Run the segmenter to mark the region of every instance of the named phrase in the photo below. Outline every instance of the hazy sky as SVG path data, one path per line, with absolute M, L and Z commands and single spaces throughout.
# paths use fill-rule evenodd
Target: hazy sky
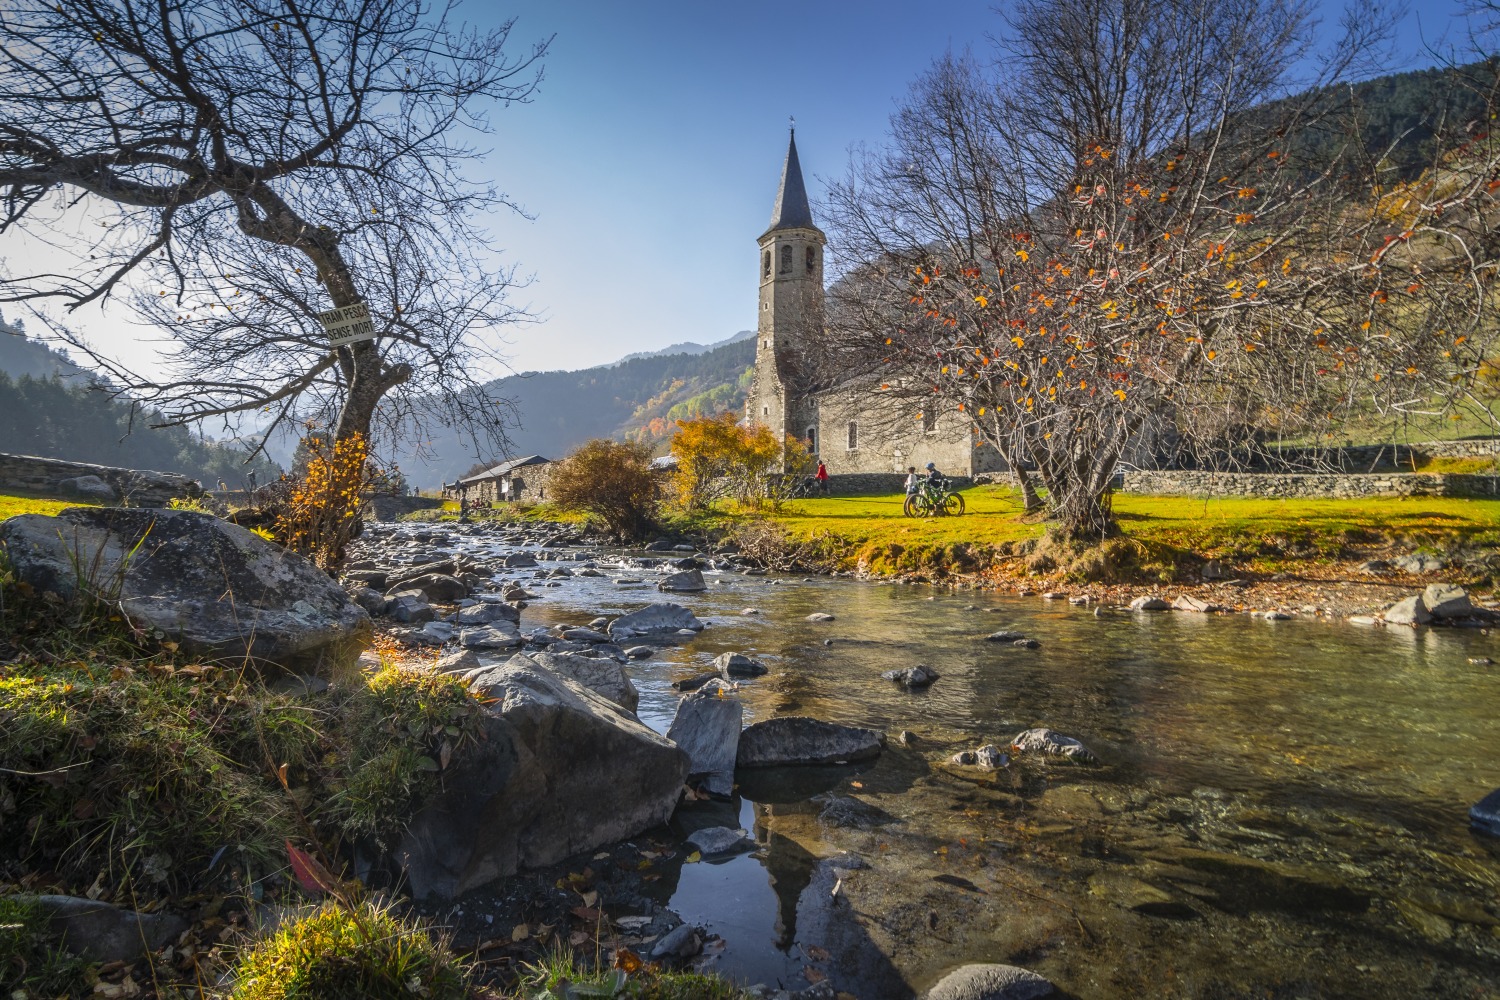
M 686 340 L 714 342 L 754 325 L 756 315 L 756 238 L 767 226 L 785 151 L 788 117 L 796 116 L 799 152 L 812 197 L 820 198 L 828 178 L 842 173 L 852 144 L 880 141 L 893 103 L 933 58 L 949 48 L 986 48 L 985 34 L 1001 27 L 989 0 L 863 0 L 783 2 L 627 0 L 501 0 L 459 8 L 479 23 L 516 16 L 512 40 L 518 53 L 535 40 L 555 35 L 535 102 L 495 111 L 483 174 L 535 218 L 497 215 L 493 227 L 508 257 L 534 280 L 515 297 L 537 314 L 538 323 L 502 332 L 515 371 L 586 367 Z M 1460 5 L 1450 0 L 1416 0 L 1401 29 L 1397 69 L 1432 64 L 1424 45 L 1463 45 L 1462 22 L 1449 19 Z M 82 318 L 84 328 L 137 364 L 146 356 L 122 325 L 96 313 Z M 1326 21 L 1336 24 L 1342 5 L 1328 3 Z

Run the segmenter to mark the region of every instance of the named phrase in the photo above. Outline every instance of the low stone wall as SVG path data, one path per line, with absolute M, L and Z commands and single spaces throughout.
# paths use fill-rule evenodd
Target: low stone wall
M 906 475 L 898 473 L 848 473 L 829 476 L 829 495 L 852 496 L 886 495 L 903 492 Z M 948 484 L 954 489 L 963 489 L 973 485 L 973 480 L 968 477 L 948 477 Z
M 1237 473 L 1182 471 L 1131 471 L 1123 474 L 1123 492 L 1166 495 L 1254 496 L 1276 498 L 1350 498 L 1388 496 L 1500 497 L 1500 476 L 1453 474 L 1378 473 L 1374 474 L 1330 473 L 1305 474 L 1289 473 Z
M 421 510 L 440 509 L 443 504 L 443 500 L 436 498 L 416 496 L 396 496 L 383 494 L 366 498 L 366 507 L 375 521 L 388 522 L 399 520 L 400 516 Z
M 204 491 L 198 482 L 182 474 L 94 465 L 39 457 L 0 453 L 0 490 L 56 499 L 87 499 L 96 502 L 114 502 L 140 507 L 163 507 L 172 499 L 201 496 Z M 81 489 L 75 484 L 63 484 L 91 476 L 107 485 L 109 491 Z

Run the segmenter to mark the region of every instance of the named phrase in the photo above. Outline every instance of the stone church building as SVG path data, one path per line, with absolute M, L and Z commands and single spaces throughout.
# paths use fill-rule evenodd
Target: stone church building
M 813 220 L 793 135 L 790 139 L 769 229 L 759 237 L 759 300 L 755 370 L 746 405 L 746 422 L 769 426 L 774 432 L 802 440 L 832 475 L 902 473 L 911 465 L 921 469 L 931 461 L 946 475 L 966 477 L 1007 468 L 996 449 L 978 442 L 969 421 L 958 413 L 907 412 L 911 401 L 880 400 L 874 387 L 858 381 L 810 392 L 798 390 L 802 366 L 815 368 L 818 359 L 804 357 L 813 331 L 821 330 L 823 319 L 823 256 L 826 237 Z

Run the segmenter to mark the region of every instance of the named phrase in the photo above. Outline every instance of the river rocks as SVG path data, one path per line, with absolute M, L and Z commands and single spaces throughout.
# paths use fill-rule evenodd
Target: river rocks
M 95 475 L 85 475 L 61 480 L 56 485 L 64 495 L 98 503 L 109 504 L 118 500 L 118 492 L 100 477 Z
M 685 923 L 675 928 L 656 941 L 651 950 L 650 957 L 655 960 L 693 957 L 701 952 L 703 943 L 702 931 L 694 925 Z
M 459 651 L 452 652 L 439 657 L 434 666 L 434 670 L 439 673 L 450 674 L 463 674 L 479 668 L 483 665 L 478 654 L 471 649 L 467 649 Z
M 1027 637 L 1021 632 L 1007 629 L 994 632 L 984 637 L 985 641 L 1001 643 L 1014 643 L 1025 639 Z
M 1173 601 L 1171 606 L 1173 610 L 1198 613 L 1212 613 L 1221 610 L 1220 606 L 1191 595 L 1180 595 Z
M 589 657 L 551 651 L 516 654 L 507 661 L 506 666 L 526 667 L 533 666 L 548 670 L 573 681 L 632 713 L 637 709 L 639 700 L 638 692 L 621 665 L 612 659 Z
M 389 602 L 387 597 L 379 591 L 369 586 L 359 586 L 350 591 L 350 598 L 371 616 L 383 614 Z
M 1425 553 L 1414 553 L 1394 560 L 1394 566 L 1403 572 L 1418 575 L 1434 572 L 1445 568 L 1446 564 L 1444 560 L 1434 555 Z
M 623 649 L 623 655 L 629 659 L 637 660 L 642 659 L 648 659 L 654 655 L 656 651 L 653 647 L 645 645 L 637 645 Z
M 704 828 L 695 831 L 686 838 L 688 844 L 694 846 L 704 858 L 736 852 L 754 847 L 754 842 L 750 839 L 746 830 L 717 826 Z
M 1433 583 L 1426 588 L 1421 597 L 1421 601 L 1434 619 L 1443 620 L 1466 618 L 1475 614 L 1477 610 L 1472 604 L 1465 590 L 1457 585 L 1445 583 Z
M 693 569 L 668 575 L 658 582 L 657 589 L 664 592 L 699 592 L 707 589 L 701 570 Z
M 723 678 L 727 680 L 760 676 L 767 674 L 769 670 L 762 663 L 740 653 L 727 652 L 720 655 L 715 659 L 714 664 Z
M 406 580 L 396 585 L 396 589 L 402 592 L 416 591 L 422 593 L 428 601 L 439 603 L 453 603 L 468 595 L 468 587 L 456 577 L 445 574 L 431 573 Z
M 1388 625 L 1423 625 L 1432 621 L 1432 616 L 1425 605 L 1422 596 L 1415 595 L 1397 602 L 1383 613 L 1383 619 Z
M 671 685 L 675 690 L 686 692 L 697 690 L 712 682 L 722 681 L 721 675 L 717 673 L 705 673 L 673 681 Z
M 538 563 L 534 556 L 527 552 L 514 552 L 508 554 L 501 559 L 500 564 L 506 568 L 529 568 L 536 567 Z
M 737 768 L 752 767 L 857 762 L 878 756 L 884 744 L 884 736 L 872 730 L 833 724 L 805 717 L 787 716 L 754 723 L 741 733 L 738 744 Z
M 1471 826 L 1475 831 L 1500 838 L 1500 789 L 1495 789 L 1468 810 Z
M 972 751 L 961 751 L 950 758 L 950 763 L 961 766 L 981 768 L 987 770 L 997 770 L 1008 766 L 1010 762 L 1009 755 L 1003 752 L 996 746 L 989 744 Z
M 925 688 L 937 680 L 940 675 L 925 665 L 919 664 L 912 667 L 903 668 L 884 672 L 882 678 L 899 684 L 903 687 L 909 689 Z
M 44 895 L 34 898 L 37 905 L 47 916 L 51 929 L 65 949 L 95 962 L 131 962 L 172 942 L 188 927 L 187 921 L 169 913 L 140 913 L 90 899 L 59 895 Z
M 466 649 L 493 650 L 511 649 L 524 645 L 525 639 L 508 623 L 504 623 L 505 627 L 486 625 L 462 629 L 458 634 L 458 643 Z
M 1035 728 L 1020 733 L 1010 742 L 1022 752 L 1037 752 L 1065 756 L 1072 759 L 1092 763 L 1098 763 L 1098 757 L 1079 741 L 1046 728 Z
M 702 787 L 712 794 L 727 797 L 732 793 L 734 772 L 743 719 L 743 706 L 736 698 L 724 697 L 730 689 L 717 679 L 710 679 L 705 685 L 680 700 L 666 737 L 690 755 L 689 780 L 700 779 Z
M 484 602 L 472 606 L 460 609 L 454 616 L 455 623 L 461 626 L 483 625 L 501 622 L 519 623 L 520 613 L 514 606 L 496 602 Z
M 1164 599 L 1155 596 L 1143 595 L 1137 597 L 1130 602 L 1129 607 L 1130 611 L 1164 611 L 1172 609 L 1172 605 Z
M 576 627 L 562 629 L 562 638 L 570 642 L 591 643 L 604 643 L 609 641 L 610 637 L 606 634 L 591 628 Z
M 923 1000 L 1037 1000 L 1056 994 L 1053 985 L 1039 974 L 1018 967 L 1001 964 L 969 964 L 961 967 L 945 976 L 924 995 Z
M 400 592 L 390 597 L 386 605 L 386 614 L 398 622 L 409 624 L 419 624 L 432 621 L 435 617 L 435 613 L 421 592 L 413 591 L 409 592 Z
M 402 835 L 396 856 L 404 868 L 415 898 L 449 898 L 527 867 L 541 866 L 630 837 L 667 821 L 676 806 L 688 766 L 687 754 L 613 703 L 550 670 L 516 659 L 485 671 L 473 679 L 472 690 L 485 700 L 484 738 L 461 754 L 445 777 L 445 790 L 429 800 Z
M 684 629 L 699 631 L 704 627 L 703 623 L 684 607 L 670 603 L 656 603 L 617 618 L 609 624 L 609 634 L 616 639 L 626 636 L 659 632 L 674 632 Z
M 835 620 L 835 616 L 831 614 L 822 612 L 816 612 L 806 616 L 805 620 L 809 622 L 820 623 L 830 622 Z
M 0 523 L 0 540 L 18 577 L 40 591 L 77 598 L 79 566 L 92 576 L 85 587 L 118 595 L 119 604 L 134 622 L 179 643 L 187 653 L 210 658 L 278 664 L 298 673 L 352 665 L 370 631 L 370 618 L 335 581 L 308 561 L 226 521 L 198 512 L 160 509 L 71 508 L 56 516 L 21 515 Z

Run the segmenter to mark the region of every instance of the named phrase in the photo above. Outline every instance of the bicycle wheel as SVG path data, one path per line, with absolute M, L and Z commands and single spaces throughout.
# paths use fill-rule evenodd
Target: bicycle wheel
M 903 505 L 903 511 L 906 517 L 915 517 L 920 516 L 921 501 L 920 494 L 913 493 L 906 496 Z
M 963 514 L 965 510 L 965 502 L 961 495 L 955 493 L 951 493 L 946 495 L 943 501 L 943 505 L 945 513 L 952 516 L 958 516 Z

